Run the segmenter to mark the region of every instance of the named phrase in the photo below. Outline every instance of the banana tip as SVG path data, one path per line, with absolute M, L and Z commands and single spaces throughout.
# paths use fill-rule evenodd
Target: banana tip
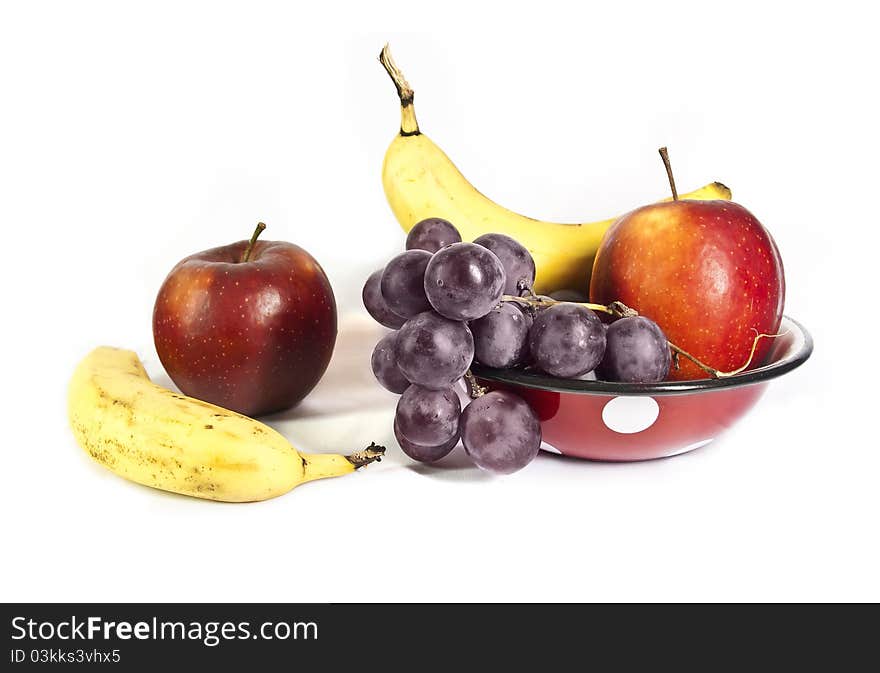
M 732 192 L 729 187 L 728 187 L 723 183 L 719 181 L 715 181 L 714 184 L 719 190 L 725 194 L 728 200 L 732 198 Z
M 380 462 L 386 450 L 384 446 L 372 442 L 369 446 L 362 450 L 345 457 L 357 469 L 374 462 Z

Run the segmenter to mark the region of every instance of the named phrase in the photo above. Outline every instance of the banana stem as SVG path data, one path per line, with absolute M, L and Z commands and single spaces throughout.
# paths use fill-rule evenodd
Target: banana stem
M 372 442 L 369 446 L 362 450 L 346 456 L 345 459 L 353 465 L 357 469 L 374 462 L 380 462 L 385 452 L 385 447 Z
M 379 60 L 382 65 L 391 78 L 397 90 L 401 105 L 406 106 L 413 104 L 414 92 L 405 78 L 403 74 L 396 64 L 391 54 L 389 44 L 386 43 L 382 49 L 379 56 Z
M 411 136 L 420 134 L 413 103 L 414 99 L 414 92 L 392 57 L 389 46 L 387 43 L 382 49 L 379 56 L 379 61 L 387 72 L 395 86 L 401 105 L 401 122 L 400 135 L 405 136 Z

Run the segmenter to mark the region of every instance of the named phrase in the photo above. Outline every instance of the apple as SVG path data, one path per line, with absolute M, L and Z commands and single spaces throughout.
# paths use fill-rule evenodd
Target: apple
M 722 200 L 702 201 L 678 199 L 664 147 L 661 151 L 673 191 L 673 201 L 644 206 L 619 218 L 605 233 L 595 260 L 590 285 L 590 301 L 605 304 L 618 300 L 659 324 L 669 340 L 710 367 L 725 373 L 748 363 L 756 333 L 775 334 L 779 330 L 784 304 L 785 286 L 782 262 L 774 239 L 753 214 L 739 204 Z M 679 369 L 670 369 L 670 379 L 706 378 L 706 373 L 682 356 Z M 773 340 L 761 338 L 750 364 L 751 368 L 765 361 Z
M 159 290 L 153 313 L 153 331 L 156 350 L 167 373 L 184 394 L 254 417 L 286 409 L 298 403 L 314 388 L 326 370 L 334 348 L 337 332 L 336 306 L 333 291 L 324 271 L 310 254 L 290 242 L 256 240 L 265 227 L 261 222 L 251 239 L 195 253 L 179 262 L 170 272 Z

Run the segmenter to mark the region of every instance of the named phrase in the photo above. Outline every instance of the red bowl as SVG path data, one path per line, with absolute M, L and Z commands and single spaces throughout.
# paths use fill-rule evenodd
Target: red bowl
M 585 459 L 608 461 L 636 461 L 677 455 L 706 445 L 737 422 L 758 400 L 771 380 L 796 368 L 809 358 L 813 345 L 809 333 L 796 321 L 784 316 L 780 331 L 785 335 L 776 338 L 766 365 L 727 378 L 636 384 L 557 378 L 525 371 L 492 369 L 474 365 L 472 371 L 481 383 L 491 389 L 508 389 L 523 397 L 534 409 L 541 422 L 543 439 L 542 448 L 548 451 Z

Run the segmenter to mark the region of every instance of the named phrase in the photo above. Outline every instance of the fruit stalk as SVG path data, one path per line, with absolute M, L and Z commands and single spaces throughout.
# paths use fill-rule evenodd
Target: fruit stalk
M 713 378 L 727 378 L 745 371 L 750 365 L 753 359 L 759 341 L 763 338 L 775 338 L 787 335 L 788 331 L 780 333 L 774 334 L 757 333 L 753 341 L 749 355 L 745 363 L 736 369 L 729 371 L 721 371 L 704 363 L 683 349 L 671 342 L 668 342 L 671 350 L 676 354 L 684 357 L 692 362 L 706 372 Z
M 469 368 L 465 373 L 463 377 L 467 388 L 468 396 L 472 399 L 477 399 L 487 393 L 488 389 L 480 384 Z
M 502 301 L 508 301 L 517 303 L 535 308 L 545 308 L 557 304 L 565 304 L 574 303 L 592 310 L 610 315 L 615 318 L 620 318 L 638 316 L 638 312 L 622 303 L 616 301 L 606 305 L 587 302 L 572 302 L 557 300 L 550 297 L 542 296 L 532 294 L 527 296 L 503 295 Z
M 259 236 L 266 228 L 266 224 L 260 221 L 257 225 L 255 230 L 250 239 L 242 257 L 241 262 L 244 263 L 248 262 L 252 253 L 254 247 Z
M 372 442 L 367 448 L 348 455 L 332 454 L 300 454 L 303 462 L 303 483 L 310 481 L 347 474 L 352 472 L 373 462 L 380 462 L 386 449 Z
M 380 462 L 385 453 L 385 447 L 378 445 L 373 441 L 369 446 L 362 450 L 346 456 L 345 459 L 353 465 L 356 470 L 373 462 Z
M 667 148 L 665 146 L 658 149 L 664 165 L 670 186 L 673 201 L 678 201 L 679 199 L 672 170 Z
M 385 69 L 395 86 L 401 104 L 401 120 L 400 135 L 404 137 L 418 135 L 420 132 L 414 109 L 414 92 L 395 62 L 390 51 L 390 46 L 386 43 L 380 52 L 379 61 Z
M 379 53 L 379 60 L 394 83 L 402 106 L 406 107 L 413 104 L 414 97 L 414 92 L 401 71 L 396 64 L 390 52 L 390 46 L 387 42 Z
M 520 297 L 512 295 L 503 295 L 502 301 L 514 302 L 534 308 L 544 308 L 557 304 L 573 303 L 595 311 L 610 315 L 615 318 L 633 317 L 640 315 L 637 311 L 618 301 L 612 302 L 606 305 L 586 302 L 569 302 L 557 300 L 547 297 L 533 295 Z M 745 363 L 736 369 L 729 371 L 722 371 L 704 363 L 694 356 L 672 342 L 667 340 L 670 348 L 676 356 L 682 356 L 689 360 L 713 378 L 727 378 L 745 371 L 751 364 L 759 341 L 763 338 L 775 338 L 783 336 L 788 332 L 773 334 L 758 333 L 755 329 L 756 336 L 752 344 L 750 353 Z

